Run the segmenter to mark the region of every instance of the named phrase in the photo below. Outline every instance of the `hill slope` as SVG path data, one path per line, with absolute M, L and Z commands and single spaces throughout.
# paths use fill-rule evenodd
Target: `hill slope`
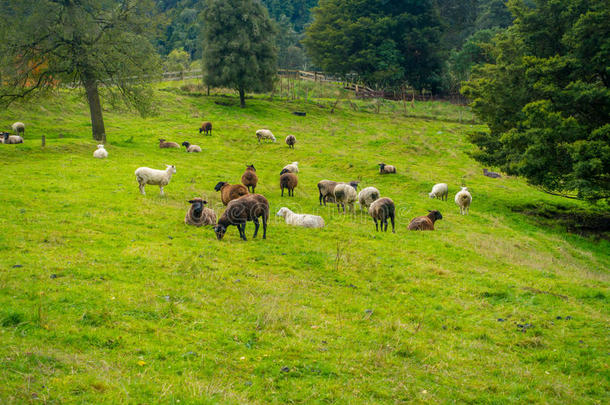
M 396 106 L 378 115 L 345 105 L 333 114 L 319 104 L 251 99 L 246 109 L 214 104 L 223 97 L 195 97 L 168 88 L 159 92 L 160 116 L 144 120 L 124 111 L 106 111 L 109 159 L 93 160 L 87 108 L 78 94 L 62 92 L 38 105 L 18 106 L 0 113 L 2 126 L 18 119 L 27 123 L 26 145 L 0 145 L 2 211 L 0 229 L 0 402 L 24 402 L 42 399 L 51 402 L 309 403 L 313 402 L 370 403 L 414 401 L 541 402 L 606 402 L 608 398 L 608 295 L 609 243 L 576 236 L 538 224 L 514 210 L 529 204 L 564 205 L 571 209 L 583 205 L 543 194 L 516 178 L 488 179 L 467 155 L 471 147 L 463 138 L 472 125 L 403 117 Z M 252 240 L 253 224 L 245 227 L 249 242 L 241 242 L 234 226 L 220 243 L 210 228 L 196 229 L 183 225 L 188 199 L 203 194 L 219 215 L 224 210 L 213 188 L 218 181 L 238 182 L 246 164 L 255 164 L 260 180 L 258 191 L 270 200 L 272 217 L 267 240 Z M 335 207 L 319 208 L 316 183 L 323 178 L 346 181 L 360 179 L 362 188 L 373 184 L 398 204 L 397 233 L 376 233 L 369 217 L 338 214 Z M 174 163 L 178 171 L 160 198 L 156 186 L 147 186 L 147 196 L 139 195 L 133 172 L 139 166 L 161 168 Z M 290 228 L 275 214 L 281 206 L 324 216 L 327 226 L 321 230 Z M 291 161 L 298 161 L 301 171 L 295 197 L 279 197 L 279 170 Z M 407 232 L 409 219 L 437 208 L 444 214 L 435 232 Z M 451 199 L 463 181 L 474 194 L 470 214 L 462 217 Z M 201 155 L 157 148 L 160 137 L 179 142 L 188 140 L 203 147 Z M 443 181 L 450 185 L 449 202 L 428 199 L 432 184 Z M 458 112 L 452 106 L 419 103 L 421 113 L 442 116 Z M 257 144 L 254 131 L 270 127 L 279 139 L 276 144 Z M 213 137 L 200 136 L 196 130 L 203 119 L 214 122 Z M 397 175 L 378 176 L 377 162 L 397 165 Z M 290 151 L 282 141 L 289 132 L 297 136 L 296 149 Z M 307 110 L 307 118 L 290 115 L 296 109 Z M 47 148 L 40 148 L 39 135 L 47 135 Z

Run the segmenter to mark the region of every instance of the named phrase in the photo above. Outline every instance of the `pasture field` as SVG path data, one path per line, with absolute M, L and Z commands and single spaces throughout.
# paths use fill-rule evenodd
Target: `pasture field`
M 402 103 L 385 102 L 377 115 L 369 102 L 344 100 L 331 115 L 332 98 L 289 101 L 264 97 L 248 98 L 246 110 L 237 107 L 235 98 L 184 93 L 177 84 L 163 84 L 157 88 L 158 116 L 142 119 L 120 106 L 105 105 L 108 160 L 94 160 L 87 104 L 78 91 L 62 91 L 35 102 L 0 111 L 2 128 L 19 119 L 27 124 L 25 145 L 0 145 L 0 200 L 0 403 L 329 403 L 352 404 L 391 403 L 609 403 L 610 382 L 609 285 L 610 247 L 607 236 L 578 236 L 551 220 L 539 221 L 521 210 L 608 210 L 542 193 L 518 178 L 489 179 L 469 156 L 472 146 L 465 140 L 469 131 L 481 130 L 466 108 L 439 103 L 418 103 L 405 117 Z M 218 181 L 239 182 L 246 164 L 255 164 L 260 181 L 257 191 L 270 199 L 271 217 L 267 240 L 252 239 L 253 223 L 246 225 L 247 242 L 240 241 L 236 227 L 230 227 L 223 241 L 217 241 L 211 228 L 186 227 L 183 220 L 191 197 L 204 196 L 219 215 L 224 210 L 214 187 Z M 397 233 L 377 233 L 369 216 L 338 214 L 335 206 L 319 207 L 316 184 L 320 179 L 360 180 L 361 187 L 374 186 L 397 204 Z M 147 196 L 140 196 L 133 172 L 139 165 L 162 169 L 165 164 L 176 164 L 177 172 L 161 197 L 157 186 L 147 186 Z M 275 214 L 284 205 L 297 212 L 322 214 L 327 224 L 323 230 L 290 228 Z M 301 171 L 294 197 L 280 197 L 279 172 L 284 165 L 297 160 Z M 443 214 L 434 232 L 407 232 L 408 221 L 435 208 Z M 452 198 L 462 184 L 468 185 L 474 198 L 469 216 L 461 216 Z M 158 138 L 201 145 L 202 154 L 158 149 Z M 448 182 L 451 191 L 447 202 L 427 198 L 434 182 Z M 267 127 L 275 133 L 278 143 L 257 144 L 254 130 Z M 397 175 L 379 176 L 377 162 L 397 165 Z M 199 136 L 197 129 L 202 120 L 213 121 L 213 136 Z M 282 142 L 287 133 L 298 137 L 294 151 Z M 294 110 L 307 111 L 307 117 L 292 116 Z M 39 145 L 43 133 L 48 140 L 45 149 Z

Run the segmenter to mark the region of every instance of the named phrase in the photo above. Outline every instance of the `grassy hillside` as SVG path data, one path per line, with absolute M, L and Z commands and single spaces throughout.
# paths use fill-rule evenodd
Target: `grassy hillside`
M 403 116 L 401 104 L 385 104 L 377 115 L 363 102 L 344 101 L 333 115 L 329 111 L 330 100 L 289 102 L 264 98 L 249 99 L 247 109 L 215 104 L 235 99 L 187 95 L 171 85 L 158 90 L 159 115 L 145 120 L 117 107 L 105 112 L 109 159 L 94 160 L 87 106 L 77 92 L 60 92 L 39 103 L 0 112 L 0 125 L 5 126 L 18 119 L 28 124 L 25 145 L 0 145 L 2 211 L 0 229 L 0 402 L 177 403 L 312 403 L 481 402 L 608 403 L 608 347 L 610 242 L 567 233 L 563 227 L 543 225 L 517 211 L 527 205 L 589 210 L 584 204 L 543 194 L 516 178 L 490 179 L 481 175 L 481 167 L 469 158 L 465 133 L 478 128 L 457 122 L 469 112 L 443 103 L 416 104 L 415 118 Z M 260 180 L 257 190 L 270 200 L 272 217 L 267 240 L 252 240 L 253 224 L 246 226 L 248 242 L 241 242 L 234 226 L 220 243 L 210 228 L 185 227 L 183 220 L 190 198 L 203 195 L 219 215 L 224 209 L 212 187 L 219 181 L 238 182 L 246 164 L 255 164 Z M 373 185 L 397 203 L 397 233 L 377 233 L 369 216 L 337 214 L 335 207 L 319 208 L 316 183 L 323 178 L 345 181 L 359 179 L 362 187 Z M 177 172 L 161 198 L 157 186 L 147 186 L 147 196 L 140 196 L 133 172 L 139 166 L 162 168 L 175 163 Z M 275 214 L 281 206 L 323 216 L 328 224 L 322 231 L 288 227 Z M 298 160 L 301 171 L 295 197 L 280 197 L 279 173 L 283 165 Z M 435 232 L 410 232 L 405 228 L 412 217 L 423 214 L 437 208 L 444 214 Z M 187 140 L 203 147 L 203 154 L 188 154 L 183 150 L 158 150 L 159 137 L 179 142 Z M 463 183 L 474 195 L 469 216 L 460 216 L 452 197 Z M 449 202 L 428 199 L 432 184 L 443 181 L 450 185 Z M 256 144 L 255 129 L 270 127 L 279 139 L 275 144 Z M 379 176 L 376 164 L 381 161 L 398 166 L 398 175 Z M 203 119 L 214 122 L 213 137 L 200 136 L 196 130 Z M 289 133 L 297 135 L 296 149 L 288 150 L 282 139 Z M 307 111 L 307 117 L 292 116 L 294 109 Z M 47 136 L 47 147 L 40 148 L 40 135 Z

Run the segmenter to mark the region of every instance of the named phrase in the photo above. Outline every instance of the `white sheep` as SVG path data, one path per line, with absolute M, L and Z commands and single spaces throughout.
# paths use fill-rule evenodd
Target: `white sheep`
M 472 201 L 472 197 L 467 188 L 468 187 L 463 187 L 455 196 L 455 202 L 460 208 L 460 214 L 465 215 L 469 213 L 469 208 Z
M 378 189 L 374 187 L 366 187 L 358 193 L 358 197 L 357 197 L 361 207 L 361 212 L 366 208 L 367 212 L 371 204 L 376 200 L 380 198 L 380 193 Z
M 340 183 L 335 187 L 333 193 L 340 213 L 341 208 L 343 208 L 343 212 L 345 212 L 345 205 L 349 205 L 351 213 L 354 213 L 354 203 L 357 199 L 357 190 L 358 182 L 353 182 L 349 184 Z
M 276 138 L 275 137 L 271 131 L 267 129 L 260 129 L 256 131 L 256 135 L 259 143 L 260 143 L 261 139 L 269 139 L 273 141 L 271 142 L 276 142 Z
M 176 173 L 176 169 L 174 165 L 165 165 L 167 166 L 166 170 L 159 170 L 153 169 L 146 167 L 141 167 L 136 170 L 135 173 L 136 178 L 139 184 L 139 187 L 141 194 L 145 195 L 145 190 L 144 188 L 146 184 L 159 185 L 160 189 L 160 194 L 164 195 L 163 187 L 169 184 L 173 174 Z
M 93 156 L 96 158 L 102 159 L 107 157 L 108 156 L 108 152 L 105 149 L 103 144 L 99 144 L 98 146 L 97 144 L 97 149 L 93 152 Z
M 447 200 L 448 192 L 448 185 L 445 183 L 439 183 L 434 185 L 429 195 L 430 198 L 437 198 L 442 200 L 445 201 Z
M 3 138 L 3 139 L 2 143 L 7 144 L 17 144 L 22 143 L 24 142 L 23 137 L 16 135 L 10 135 L 10 134 L 6 132 L 2 132 L 1 134 Z
M 14 133 L 18 135 L 25 132 L 25 124 L 21 122 L 16 122 L 12 124 L 12 129 Z
M 319 216 L 307 214 L 299 214 L 295 213 L 286 207 L 282 207 L 276 215 L 284 218 L 287 225 L 299 226 L 307 228 L 321 228 L 325 226 L 325 223 L 323 218 Z
M 295 173 L 299 173 L 298 166 L 298 162 L 292 162 L 292 163 L 285 166 L 282 170 L 287 170 L 288 172 Z

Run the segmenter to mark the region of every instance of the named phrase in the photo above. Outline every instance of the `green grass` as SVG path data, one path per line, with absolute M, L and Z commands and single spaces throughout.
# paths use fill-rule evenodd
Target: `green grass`
M 332 98 L 289 101 L 259 97 L 247 100 L 247 109 L 214 104 L 227 97 L 187 95 L 178 90 L 179 84 L 166 84 L 157 92 L 159 115 L 145 120 L 119 108 L 106 112 L 109 159 L 94 160 L 87 106 L 77 92 L 59 92 L 40 102 L 0 112 L 2 127 L 20 119 L 27 124 L 26 144 L 0 146 L 2 211 L 0 226 L 0 403 L 44 401 L 48 403 L 342 403 L 357 404 L 409 402 L 544 403 L 609 403 L 608 347 L 610 243 L 566 233 L 561 227 L 543 225 L 513 209 L 529 204 L 561 205 L 587 211 L 587 205 L 543 194 L 517 178 L 489 179 L 481 175 L 481 167 L 468 157 L 467 133 L 483 127 L 453 121 L 470 113 L 465 109 L 441 103 L 418 103 L 409 114 L 428 118 L 405 117 L 401 103 L 390 103 L 374 115 L 371 102 L 347 100 L 331 115 Z M 224 210 L 213 188 L 218 181 L 238 182 L 246 164 L 255 163 L 260 180 L 258 191 L 269 199 L 272 213 L 267 240 L 252 240 L 253 224 L 246 226 L 248 242 L 241 242 L 234 226 L 220 243 L 211 229 L 184 226 L 188 198 L 203 195 L 219 215 Z M 371 218 L 337 214 L 335 207 L 319 208 L 316 183 L 323 178 L 346 181 L 360 179 L 362 187 L 373 185 L 397 203 L 397 233 L 376 233 Z M 175 163 L 177 172 L 161 198 L 156 186 L 147 186 L 147 196 L 140 196 L 133 172 L 138 166 L 161 167 Z M 290 228 L 275 214 L 281 206 L 324 216 L 327 226 L 321 230 Z M 280 197 L 279 173 L 283 165 L 298 160 L 301 171 L 294 198 Z M 437 208 L 444 214 L 435 232 L 407 232 L 409 219 Z M 157 148 L 159 137 L 178 142 L 188 140 L 203 147 L 201 155 Z M 474 194 L 469 216 L 461 216 L 451 199 L 462 183 Z M 450 184 L 449 202 L 428 199 L 427 194 L 434 182 Z M 270 127 L 279 139 L 276 144 L 256 144 L 255 129 Z M 398 166 L 398 175 L 378 176 L 376 164 L 381 161 Z M 213 137 L 201 137 L 196 130 L 203 119 L 214 122 Z M 289 132 L 297 136 L 296 150 L 289 150 L 282 140 Z M 294 110 L 306 110 L 307 118 L 291 115 Z M 42 134 L 47 136 L 47 147 L 39 147 Z

